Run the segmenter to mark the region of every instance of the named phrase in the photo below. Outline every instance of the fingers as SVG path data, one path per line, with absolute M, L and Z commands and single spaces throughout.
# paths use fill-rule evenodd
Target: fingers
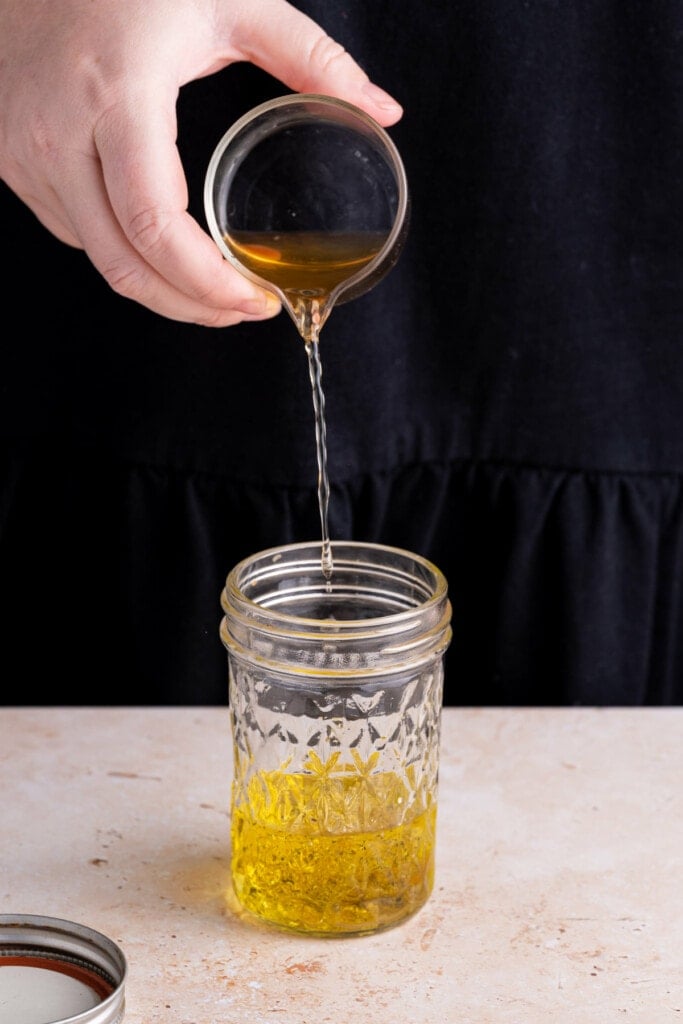
M 368 76 L 351 56 L 315 22 L 283 0 L 266 0 L 255 7 L 254 14 L 231 27 L 232 40 L 243 56 L 296 91 L 328 94 L 352 103 L 362 108 L 384 126 L 390 126 L 399 120 L 403 112 L 399 103 L 391 96 L 369 80 Z
M 186 211 L 187 200 L 185 180 L 171 133 L 159 118 L 156 100 L 139 97 L 134 110 L 116 109 L 99 121 L 95 135 L 96 154 L 81 157 L 77 171 L 72 164 L 60 180 L 59 197 L 61 205 L 69 210 L 74 232 L 93 263 L 116 292 L 172 319 L 210 326 L 228 326 L 245 319 L 264 319 L 280 312 L 280 301 L 236 272 L 223 258 L 215 244 Z M 149 106 L 155 106 L 156 113 L 150 115 Z
M 155 246 L 146 245 L 141 252 L 131 243 L 110 204 L 100 166 L 93 160 L 87 174 L 81 169 L 78 176 L 79 184 L 83 191 L 78 213 L 74 215 L 79 240 L 93 264 L 117 293 L 171 319 L 213 327 L 229 326 L 244 320 L 261 319 L 275 315 L 280 309 L 280 303 L 266 292 L 255 287 L 227 264 L 213 244 L 187 214 L 180 214 L 164 222 L 161 211 L 150 211 L 154 224 L 148 228 L 158 240 Z M 205 254 L 204 272 L 200 277 L 183 270 L 183 256 L 196 250 Z

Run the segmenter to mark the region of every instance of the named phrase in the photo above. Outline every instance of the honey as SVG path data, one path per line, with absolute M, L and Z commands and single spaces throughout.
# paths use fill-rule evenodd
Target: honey
M 388 232 L 347 232 L 309 231 L 260 232 L 232 230 L 224 239 L 241 264 L 264 279 L 280 287 L 287 294 L 314 297 L 325 297 L 340 284 L 364 268 L 380 250 L 386 240 Z
M 337 752 L 324 765 L 312 754 L 311 772 L 270 771 L 254 774 L 246 789 L 246 799 L 234 801 L 232 821 L 232 869 L 234 892 L 245 909 L 276 925 L 306 933 L 347 935 L 380 930 L 408 917 L 425 903 L 433 887 L 436 801 L 411 793 L 410 780 L 393 772 L 374 772 L 360 762 L 339 765 Z

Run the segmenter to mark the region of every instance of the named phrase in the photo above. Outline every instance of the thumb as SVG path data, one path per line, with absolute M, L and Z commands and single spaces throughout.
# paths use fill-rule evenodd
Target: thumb
M 399 121 L 403 111 L 399 103 L 381 88 L 370 81 L 368 76 L 352 57 L 313 20 L 284 0 L 267 0 L 257 5 L 247 0 L 249 14 L 232 25 L 231 42 L 241 51 L 242 57 L 278 79 L 294 91 L 322 93 L 350 102 L 364 110 L 385 127 Z

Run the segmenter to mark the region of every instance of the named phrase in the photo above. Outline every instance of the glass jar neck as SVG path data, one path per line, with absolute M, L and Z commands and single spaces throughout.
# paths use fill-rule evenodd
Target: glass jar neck
M 333 575 L 329 580 L 321 573 L 320 544 L 290 545 L 255 554 L 237 565 L 230 573 L 220 600 L 224 613 L 220 637 L 228 650 L 247 661 L 268 663 L 295 673 L 331 673 L 337 678 L 377 675 L 415 667 L 443 654 L 451 639 L 451 611 L 445 578 L 433 564 L 420 556 L 392 547 L 352 542 L 333 542 Z

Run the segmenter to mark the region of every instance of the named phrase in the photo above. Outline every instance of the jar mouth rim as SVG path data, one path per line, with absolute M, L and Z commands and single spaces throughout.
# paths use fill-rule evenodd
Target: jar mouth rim
M 297 567 L 315 572 L 315 566 L 321 566 L 322 547 L 320 542 L 300 542 L 263 549 L 241 560 L 229 571 L 221 597 L 221 606 L 225 613 L 233 613 L 236 608 L 249 609 L 265 617 L 275 617 L 279 620 L 305 632 L 308 626 L 314 634 L 324 627 L 332 626 L 337 633 L 375 630 L 383 625 L 390 627 L 423 613 L 447 598 L 448 583 L 440 569 L 426 557 L 403 548 L 372 542 L 333 540 L 331 544 L 333 571 L 364 570 L 396 578 L 407 577 L 409 566 L 417 567 L 430 578 L 431 586 L 425 588 L 424 600 L 384 614 L 354 618 L 311 617 L 287 612 L 280 603 L 273 605 L 255 600 L 244 591 L 243 585 L 288 574 Z M 366 562 L 355 560 L 351 563 L 344 560 L 344 551 L 357 555 L 360 551 L 367 551 L 371 559 Z M 381 561 L 382 557 L 404 563 L 404 570 Z M 323 594 L 327 581 L 320 567 L 320 579 L 317 585 Z M 299 561 L 282 559 L 286 556 L 307 555 Z M 259 572 L 256 568 L 260 562 L 264 566 Z M 372 555 L 381 556 L 372 562 Z

